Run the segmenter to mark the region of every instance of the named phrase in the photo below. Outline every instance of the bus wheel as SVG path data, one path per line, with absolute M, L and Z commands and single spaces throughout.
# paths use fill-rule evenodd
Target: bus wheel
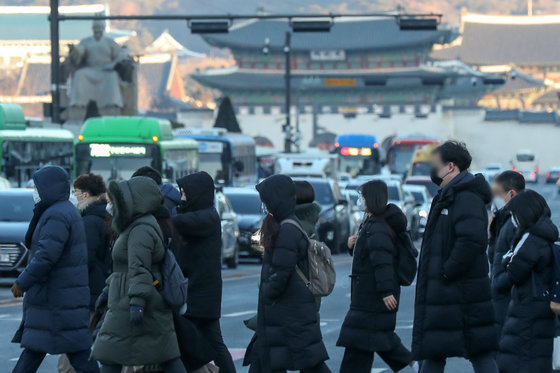
M 236 269 L 238 265 L 239 261 L 239 250 L 237 246 L 238 245 L 236 245 L 233 256 L 225 260 L 226 266 L 230 269 Z

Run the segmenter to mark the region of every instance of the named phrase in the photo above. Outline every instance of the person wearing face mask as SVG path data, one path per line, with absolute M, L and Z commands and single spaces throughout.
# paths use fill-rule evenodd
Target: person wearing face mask
M 223 341 L 220 324 L 222 295 L 221 258 L 221 224 L 220 217 L 214 205 L 215 189 L 213 179 L 208 173 L 201 171 L 186 176 L 177 180 L 182 195 L 181 202 L 177 210 L 177 215 L 171 218 L 179 240 L 174 251 L 177 261 L 188 281 L 187 311 L 185 315 L 198 329 L 214 350 L 214 361 L 219 368 L 220 372 L 229 373 L 236 371 L 230 354 Z
M 112 180 L 108 185 L 108 193 L 113 204 L 114 216 L 112 220 L 113 230 L 119 234 L 112 248 L 113 270 L 103 291 L 108 302 L 106 315 L 94 343 L 91 358 L 102 363 L 102 373 L 121 372 L 123 366 L 129 367 L 148 365 L 159 365 L 165 373 L 182 373 L 186 371 L 180 359 L 180 352 L 173 321 L 173 310 L 167 304 L 155 285 L 162 282 L 161 266 L 165 256 L 165 245 L 162 232 L 154 216 L 161 205 L 163 197 L 157 185 L 152 179 L 145 177 L 134 177 L 127 181 L 116 182 Z
M 511 214 L 507 207 L 508 203 L 518 194 L 524 191 L 525 187 L 525 181 L 522 175 L 514 171 L 505 171 L 495 177 L 492 187 L 492 192 L 494 196 L 493 203 L 494 210 L 489 229 L 489 236 L 488 255 L 491 266 L 492 294 L 496 321 L 496 332 L 499 337 L 501 334 L 502 328 L 506 315 L 508 305 L 511 297 L 509 288 L 505 289 L 500 289 L 496 286 L 501 276 L 507 276 L 505 269 L 502 264 L 502 257 L 511 249 L 516 232 L 516 229 L 511 219 Z
M 533 190 L 527 190 L 519 194 L 508 203 L 507 207 L 512 216 L 511 221 L 516 226 L 517 231 L 512 248 L 503 256 L 501 263 L 506 275 L 501 277 L 496 285 L 505 290 L 511 289 L 511 299 L 509 304 L 501 338 L 498 359 L 499 372 L 513 372 L 525 373 L 542 372 L 552 372 L 553 341 L 555 334 L 555 316 L 550 307 L 550 293 L 554 272 L 554 261 L 552 246 L 559 236 L 557 227 L 551 220 L 551 211 L 544 198 Z
M 473 175 L 468 172 L 472 158 L 464 144 L 456 141 L 447 141 L 433 150 L 431 177 L 441 188 L 433 200 L 420 253 L 416 290 L 412 348 L 413 357 L 421 362 L 421 373 L 444 372 L 447 357 L 461 357 L 469 359 L 476 373 L 494 373 L 498 372 L 494 356 L 498 346 L 491 293 L 487 252 L 488 236 L 488 216 L 486 206 L 492 199 L 490 187 L 482 175 Z
M 77 207 L 81 214 L 86 231 L 86 239 L 88 246 L 88 266 L 90 295 L 90 309 L 92 312 L 95 308 L 95 303 L 104 288 L 106 279 L 110 272 L 109 261 L 110 251 L 110 241 L 105 224 L 107 213 L 106 187 L 102 177 L 94 174 L 86 174 L 78 177 L 74 182 L 74 194 L 77 200 Z
M 256 331 L 247 349 L 243 365 L 250 365 L 249 373 L 282 373 L 288 371 L 300 371 L 300 373 L 331 373 L 325 362 L 329 357 L 322 338 L 314 297 L 304 281 L 297 273 L 296 266 L 304 273 L 309 273 L 308 240 L 295 214 L 296 204 L 296 187 L 292 179 L 285 175 L 273 175 L 258 184 L 256 188 L 268 212 L 261 226 L 261 243 L 264 248 L 264 254 L 259 287 L 258 306 L 258 317 Z M 292 223 L 284 222 L 289 219 Z
M 78 177 L 73 183 L 74 189 L 70 196 L 69 200 L 77 207 L 83 219 L 88 250 L 88 274 L 90 294 L 90 315 L 93 317 L 96 302 L 104 287 L 111 270 L 110 249 L 110 240 L 106 225 L 107 214 L 106 209 L 106 187 L 101 175 L 87 174 Z M 73 373 L 74 371 L 66 355 L 60 355 L 58 363 L 58 369 L 59 373 Z
M 12 341 L 21 344 L 23 351 L 13 371 L 15 373 L 27 373 L 36 372 L 47 354 L 57 355 L 66 353 L 72 367 L 79 372 L 98 372 L 99 368 L 95 362 L 89 360 L 92 337 L 88 328 L 90 296 L 88 285 L 88 259 L 84 225 L 77 209 L 69 202 L 70 180 L 68 173 L 62 168 L 57 166 L 46 166 L 35 172 L 33 178 L 36 188 L 33 194 L 36 203 L 33 216 L 25 237 L 25 245 L 29 250 L 27 266 L 14 283 L 11 289 L 14 297 L 22 297 L 24 293 L 22 322 Z
M 395 241 L 398 235 L 406 231 L 407 224 L 405 216 L 399 207 L 393 204 L 388 204 L 388 193 L 387 186 L 383 181 L 375 180 L 366 183 L 359 188 L 360 194 L 358 205 L 365 211 L 366 215 L 353 246 L 353 259 L 351 279 L 352 285 L 350 308 L 343 323 L 337 345 L 346 348 L 339 373 L 371 373 L 375 352 L 396 372 L 410 365 L 417 373 L 418 365 L 412 358 L 411 352 L 404 346 L 395 332 L 397 311 L 399 305 L 400 289 L 396 266 L 398 251 Z

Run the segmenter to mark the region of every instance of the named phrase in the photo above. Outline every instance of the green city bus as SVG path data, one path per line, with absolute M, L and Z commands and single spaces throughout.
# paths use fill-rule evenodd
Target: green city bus
M 171 124 L 168 120 L 148 117 L 100 117 L 87 119 L 75 144 L 74 155 L 74 177 L 91 172 L 102 175 L 105 180 L 128 180 L 139 167 L 150 166 L 161 172 L 162 176 L 170 182 L 198 170 L 198 143 L 190 139 L 179 139 L 174 137 Z
M 27 184 L 36 170 L 45 165 L 58 165 L 70 172 L 72 168 L 74 136 L 70 131 L 57 128 L 36 128 L 28 127 L 21 105 L 6 103 L 0 103 L 0 175 L 8 179 L 13 186 L 23 187 Z

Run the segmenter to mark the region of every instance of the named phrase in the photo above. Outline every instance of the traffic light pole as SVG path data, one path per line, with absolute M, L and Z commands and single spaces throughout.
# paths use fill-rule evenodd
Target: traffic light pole
M 60 112 L 60 62 L 59 39 L 59 11 L 58 13 L 59 0 L 50 0 L 50 27 L 51 49 L 51 95 L 52 99 L 51 110 L 51 122 L 56 123 L 61 123 Z

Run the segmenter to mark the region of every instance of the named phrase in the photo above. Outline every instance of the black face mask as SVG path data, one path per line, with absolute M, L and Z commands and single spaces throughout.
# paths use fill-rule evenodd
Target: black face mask
M 430 177 L 433 183 L 439 186 L 442 184 L 443 180 L 443 178 L 439 177 L 438 174 L 438 169 L 434 167 L 432 167 L 430 173 Z
M 188 211 L 188 209 L 189 205 L 187 201 L 181 200 L 177 207 L 177 212 L 180 213 L 184 213 Z

